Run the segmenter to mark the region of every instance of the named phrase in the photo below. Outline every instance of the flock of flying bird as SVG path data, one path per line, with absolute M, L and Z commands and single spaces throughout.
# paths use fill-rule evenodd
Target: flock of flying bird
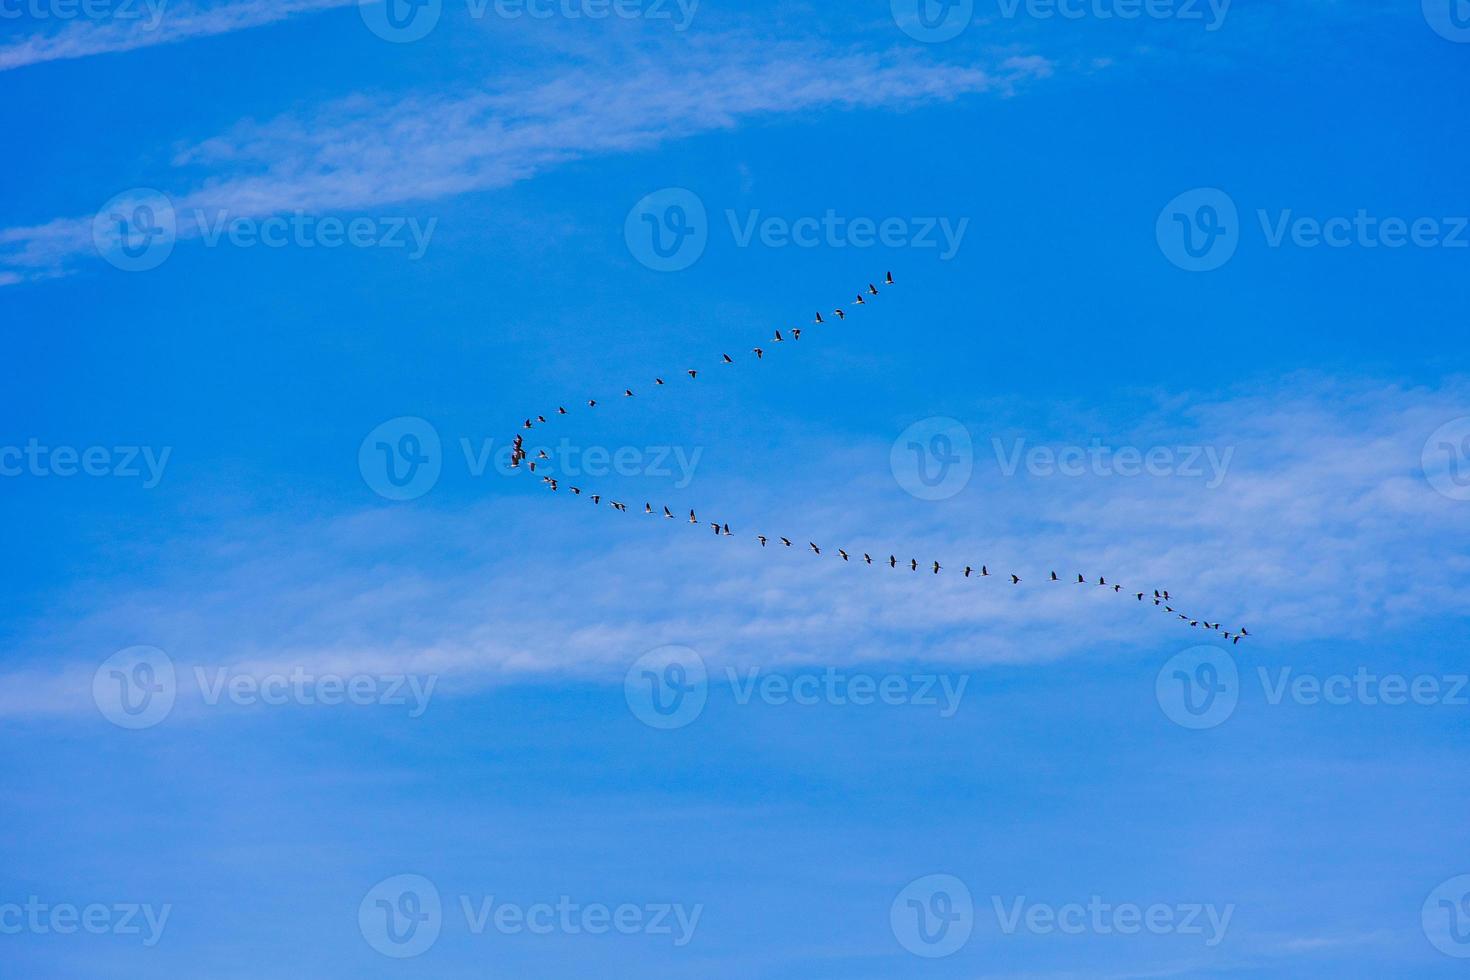
M 1233 630 L 1222 628 L 1221 624 L 1184 613 L 1173 605 L 1175 600 L 1166 588 L 1126 592 L 1142 604 L 1147 602 L 1194 628 L 1218 633 L 1235 644 L 1252 634 L 1243 627 Z M 535 473 L 538 461 L 550 459 L 544 450 L 538 450 L 536 460 L 529 457 L 522 434 L 516 434 L 512 445 L 511 466 L 518 468 L 524 462 L 531 473 Z M 860 552 L 862 563 L 896 569 L 905 566 L 916 573 L 922 564 L 915 557 L 904 561 L 892 553 L 886 558 Z M 836 321 L 846 320 L 849 309 L 864 306 L 883 291 L 871 281 L 846 308 L 835 308 L 829 316 Z M 771 345 L 800 341 L 803 329 L 795 326 L 784 333 L 778 328 L 765 346 L 754 346 L 750 352 L 761 361 Z M 571 495 L 587 497 L 596 506 L 605 500 L 614 512 L 629 512 L 628 504 L 568 484 Z M 701 521 L 691 508 L 687 520 L 689 524 L 707 523 L 717 536 L 735 536 L 729 524 L 721 521 Z M 643 514 L 672 520 L 678 519 L 668 506 L 644 502 Z M 992 574 L 986 564 L 961 566 L 963 578 L 991 578 Z M 1116 594 L 1126 593 L 1124 586 L 1100 576 L 1092 587 L 1106 589 Z M 526 431 L 550 423 L 547 415 L 538 415 L 524 419 L 522 427 Z M 553 492 L 561 490 L 561 483 L 553 475 L 541 474 L 541 483 Z M 838 547 L 835 554 L 844 562 L 857 561 L 857 554 Z M 947 567 L 936 560 L 921 566 L 934 575 L 939 574 Z M 1014 573 L 1003 573 L 999 577 L 1016 586 L 1024 580 Z M 773 539 L 764 534 L 754 534 L 762 548 L 772 546 Z M 795 548 L 795 541 L 777 534 L 774 539 L 786 548 Z M 811 322 L 815 327 L 831 322 L 818 311 Z M 820 545 L 809 541 L 807 547 L 816 557 L 825 554 Z M 691 381 L 699 378 L 700 368 L 689 368 L 683 372 Z M 1048 581 L 1054 583 L 1071 582 L 1053 570 Z M 566 406 L 558 406 L 549 418 L 570 415 Z M 883 278 L 884 290 L 896 285 L 890 271 Z M 1090 585 L 1090 578 L 1078 572 L 1074 584 Z M 721 365 L 735 364 L 735 359 L 725 352 L 721 357 Z M 589 410 L 600 405 L 597 399 L 589 398 L 584 401 Z M 652 382 L 655 387 L 666 386 L 665 377 L 655 377 Z M 633 388 L 624 388 L 622 398 L 636 398 Z

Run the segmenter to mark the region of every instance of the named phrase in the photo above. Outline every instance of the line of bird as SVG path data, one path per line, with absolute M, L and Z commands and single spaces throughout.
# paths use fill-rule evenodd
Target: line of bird
M 780 328 L 774 330 L 772 339 L 750 349 L 756 360 L 762 360 L 773 345 L 800 341 L 804 328 L 790 326 L 784 334 Z M 869 282 L 866 290 L 858 292 L 848 308 L 836 307 L 829 316 L 841 322 L 849 316 L 848 309 L 867 305 L 870 299 L 881 294 L 877 283 Z M 566 405 L 559 405 L 550 415 L 540 414 L 525 419 L 521 428 L 528 430 L 547 424 L 553 419 L 571 414 Z M 527 458 L 521 435 L 517 435 L 513 443 L 511 464 L 514 468 Z M 682 372 L 691 380 L 698 380 L 700 368 L 688 368 Z M 891 272 L 886 272 L 883 278 L 884 289 L 896 285 Z M 813 317 L 813 325 L 820 326 L 829 323 L 818 310 Z M 721 355 L 721 365 L 733 365 L 737 360 L 727 352 Z M 654 376 L 652 383 L 655 387 L 664 387 L 667 383 L 664 376 Z M 602 403 L 596 398 L 586 398 L 584 403 L 589 410 Z M 623 389 L 622 398 L 637 397 L 632 387 Z M 532 459 L 528 468 L 534 473 L 537 464 Z
M 1149 603 L 1194 628 L 1219 633 L 1234 644 L 1251 635 L 1245 627 L 1232 630 L 1222 628 L 1222 624 L 1182 612 L 1173 605 L 1175 600 L 1167 588 L 1126 592 L 1141 603 Z M 885 559 L 866 552 L 851 552 L 839 547 L 834 552 L 844 562 L 855 562 L 860 553 L 862 564 L 896 569 L 906 566 L 913 573 L 922 568 L 937 576 L 947 567 L 937 560 L 925 564 L 912 557 L 905 562 L 892 553 Z M 1011 571 L 994 577 L 986 564 L 975 566 L 967 564 L 960 567 L 964 579 L 1000 578 L 1017 587 L 1026 580 Z M 629 504 L 568 484 L 571 496 L 585 496 L 595 505 L 600 505 L 605 498 L 612 512 L 629 513 Z M 522 435 L 518 434 L 513 439 L 511 466 L 516 467 L 526 460 L 529 472 L 535 472 L 537 461 L 528 459 Z M 728 523 L 720 521 L 701 521 L 691 508 L 686 523 L 697 526 L 706 522 L 717 536 L 735 537 Z M 795 548 L 793 539 L 780 535 L 754 534 L 763 549 L 777 541 L 784 548 Z M 645 502 L 643 513 L 676 521 L 676 514 L 667 506 Z M 1109 583 L 1105 576 L 1099 576 L 1093 587 L 1108 589 L 1114 594 L 1125 594 L 1125 587 L 1118 582 Z M 555 476 L 542 474 L 541 483 L 555 493 L 562 488 Z M 538 415 L 524 421 L 523 428 L 530 429 L 548 422 L 547 416 Z M 1072 582 L 1051 569 L 1047 582 L 1056 583 Z M 825 553 L 817 543 L 808 541 L 807 548 L 817 557 Z M 1093 584 L 1086 575 L 1078 572 L 1074 584 L 1083 585 Z M 848 311 L 839 307 L 831 315 L 839 321 L 846 319 Z M 875 283 L 868 283 L 867 296 L 874 297 L 881 293 Z M 862 306 L 869 302 L 860 291 L 852 306 Z M 882 279 L 886 288 L 896 285 L 889 271 Z M 800 339 L 801 328 L 791 328 L 788 332 L 792 340 Z M 757 347 L 752 349 L 757 359 L 763 359 L 765 348 Z M 684 371 L 692 380 L 698 377 L 698 368 Z M 813 321 L 819 325 L 827 322 L 819 311 Z M 773 343 L 786 341 L 778 328 Z M 734 363 L 729 354 L 722 354 L 722 364 Z M 587 399 L 587 406 L 592 409 L 598 405 L 597 399 Z M 565 407 L 557 407 L 556 415 L 570 414 Z M 636 397 L 632 389 L 624 389 L 624 397 Z M 543 449 L 537 453 L 541 461 L 549 458 Z M 654 385 L 665 385 L 663 377 L 655 377 Z

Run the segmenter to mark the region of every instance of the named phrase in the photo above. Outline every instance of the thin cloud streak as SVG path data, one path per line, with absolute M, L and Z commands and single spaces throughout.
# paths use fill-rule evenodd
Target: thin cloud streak
M 196 238 L 204 231 L 192 215 L 256 218 L 282 213 L 357 210 L 438 199 L 476 190 L 502 188 L 582 157 L 649 150 L 665 142 L 736 125 L 747 118 L 817 109 L 869 109 L 945 101 L 973 93 L 1009 94 L 1019 82 L 1048 75 L 1049 63 L 1034 57 L 1012 57 L 992 69 L 854 53 L 821 53 L 793 43 L 751 44 L 693 43 L 670 66 L 638 69 L 581 69 L 519 89 L 502 88 L 463 96 L 417 95 L 391 100 L 351 97 L 310 112 L 239 124 L 229 132 L 182 149 L 174 159 L 175 166 L 212 172 L 200 185 L 172 194 L 180 240 Z M 35 278 L 60 274 L 93 249 L 91 215 L 0 230 L 0 262 L 12 274 Z
M 742 502 L 728 516 L 737 538 L 716 538 L 703 528 L 611 512 L 564 494 L 504 495 L 469 512 L 418 507 L 371 509 L 292 526 L 259 522 L 222 531 L 219 540 L 177 542 L 169 551 L 208 557 L 153 590 L 108 594 L 65 635 L 48 632 L 27 645 L 50 663 L 92 665 L 133 642 L 162 646 L 181 664 L 229 664 L 262 673 L 299 666 L 315 672 L 389 671 L 439 674 L 443 692 L 566 677 L 615 680 L 641 652 L 666 643 L 688 643 L 721 667 L 910 662 L 1038 665 L 1073 656 L 1113 656 L 1210 642 L 1211 637 L 1111 589 L 1044 582 L 1046 571 L 1105 573 L 1131 585 L 1166 584 L 1201 614 L 1244 618 L 1262 652 L 1453 615 L 1470 605 L 1470 562 L 1455 545 L 1470 531 L 1470 506 L 1441 496 L 1415 471 L 1425 438 L 1443 421 L 1467 413 L 1470 385 L 1459 380 L 1434 390 L 1295 380 L 1206 403 L 1183 422 L 1176 411 L 1141 422 L 1135 446 L 1161 438 L 1236 445 L 1235 465 L 1223 486 L 1207 491 L 1195 480 L 1172 478 L 1005 479 L 979 475 L 966 494 L 936 506 L 850 474 L 857 461 L 887 459 L 887 445 L 834 445 L 813 464 L 825 477 L 796 478 L 779 491 L 704 482 L 690 493 Z M 86 702 L 71 688 L 86 671 L 73 667 L 51 684 L 31 671 L 0 680 L 0 689 L 32 691 L 0 703 L 0 715 L 28 715 Z M 820 500 L 836 486 L 845 490 L 795 520 L 826 548 L 823 556 L 754 543 L 754 532 L 792 533 L 758 519 L 783 500 Z M 923 563 L 939 557 L 947 570 L 939 576 L 841 562 L 834 547 L 883 554 L 902 543 Z M 961 576 L 957 570 L 968 561 L 1022 574 L 1024 586 Z M 530 551 L 505 551 L 505 540 L 538 542 Z M 864 541 L 863 528 L 883 528 L 885 542 Z
M 298 15 L 355 4 L 356 0 L 246 0 L 203 7 L 190 4 L 169 5 L 166 0 L 136 5 L 138 16 L 130 19 L 74 20 L 58 31 L 28 36 L 0 47 L 0 72 L 19 69 L 36 64 L 123 52 L 249 29 L 281 21 Z

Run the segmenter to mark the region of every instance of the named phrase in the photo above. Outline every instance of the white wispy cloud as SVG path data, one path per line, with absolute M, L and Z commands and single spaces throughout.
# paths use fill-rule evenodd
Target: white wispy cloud
M 249 218 L 296 211 L 363 210 L 506 186 L 578 158 L 646 150 L 666 141 L 733 126 L 750 117 L 832 108 L 865 109 L 947 100 L 980 92 L 1009 93 L 1017 83 L 1049 73 L 1044 58 L 1013 56 L 991 67 L 938 63 L 900 56 L 818 51 L 804 44 L 692 39 L 679 54 L 657 65 L 584 68 L 466 94 L 424 94 L 391 99 L 350 97 L 309 112 L 238 124 L 231 131 L 180 149 L 173 162 L 183 171 L 206 171 L 203 182 L 170 191 L 180 239 L 195 238 L 216 215 Z M 91 215 L 0 231 L 0 274 L 35 278 L 58 275 L 93 250 Z
M 72 19 L 57 30 L 33 34 L 0 45 L 0 72 L 51 61 L 75 59 L 185 41 L 258 27 L 306 13 L 355 4 L 356 0 L 242 0 L 216 4 L 170 3 L 166 0 L 144 0 L 121 7 L 106 19 Z
M 1470 413 L 1470 383 L 1454 381 L 1432 390 L 1290 378 L 1278 385 L 1165 407 L 1109 441 L 1115 446 L 1209 445 L 1234 448 L 1226 480 L 1213 490 L 1190 476 L 1005 477 L 991 459 L 963 494 L 941 504 L 915 500 L 887 480 L 863 476 L 888 458 L 888 444 L 832 444 L 807 477 L 773 489 L 696 477 L 686 499 L 731 521 L 736 538 L 635 513 L 617 515 L 566 494 L 506 495 L 468 512 L 434 508 L 432 495 L 409 507 L 375 508 L 301 523 L 254 521 L 169 546 L 171 553 L 205 556 L 152 589 L 117 592 L 98 587 L 96 603 L 24 647 L 63 666 L 0 678 L 0 714 L 24 715 L 89 707 L 90 670 L 114 650 L 140 642 L 162 647 L 183 664 L 230 664 L 242 672 L 416 672 L 442 675 L 441 690 L 550 677 L 617 678 L 640 653 L 665 643 L 689 643 L 714 664 L 745 665 L 927 661 L 968 667 L 992 663 L 1041 664 L 1063 657 L 1177 649 L 1209 639 L 1147 604 L 1102 588 L 1045 582 L 1047 572 L 1105 574 L 1133 588 L 1170 587 L 1187 609 L 1251 627 L 1260 653 L 1286 657 L 1295 643 L 1363 637 L 1454 614 L 1470 603 L 1470 559 L 1459 545 L 1470 531 L 1470 503 L 1441 495 L 1417 471 L 1426 439 L 1441 423 Z M 840 561 L 837 548 L 945 563 L 940 575 Z M 984 562 L 998 575 L 964 579 L 958 569 Z M 634 486 L 627 500 L 660 499 L 658 490 Z M 979 456 L 988 454 L 986 432 L 974 425 Z M 791 551 L 773 544 L 778 533 L 798 539 Z M 1002 576 L 1014 568 L 1026 582 L 1013 588 Z M 809 539 L 825 546 L 820 559 L 803 550 Z M 758 530 L 773 538 L 764 550 L 752 540 Z

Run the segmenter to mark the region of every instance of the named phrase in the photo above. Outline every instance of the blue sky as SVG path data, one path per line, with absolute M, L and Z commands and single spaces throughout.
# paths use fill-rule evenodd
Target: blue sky
M 1188 977 L 1459 977 L 1470 951 L 1465 609 L 1470 595 L 1470 380 L 1463 368 L 1470 202 L 1464 190 L 1470 15 L 1465 2 L 1011 3 L 547 4 L 437 2 L 415 7 L 267 0 L 79 5 L 0 4 L 0 120 L 13 148 L 0 195 L 0 320 L 5 326 L 0 647 L 0 961 L 16 976 Z M 577 412 L 524 435 L 552 453 L 558 493 L 501 463 L 521 420 L 564 404 Z M 1250 638 L 1237 646 L 1130 596 L 1156 587 Z M 897 282 L 844 321 L 809 324 L 891 270 Z M 943 564 L 941 575 L 840 561 L 836 548 Z M 1052 569 L 1126 584 L 1128 592 L 1044 581 Z

